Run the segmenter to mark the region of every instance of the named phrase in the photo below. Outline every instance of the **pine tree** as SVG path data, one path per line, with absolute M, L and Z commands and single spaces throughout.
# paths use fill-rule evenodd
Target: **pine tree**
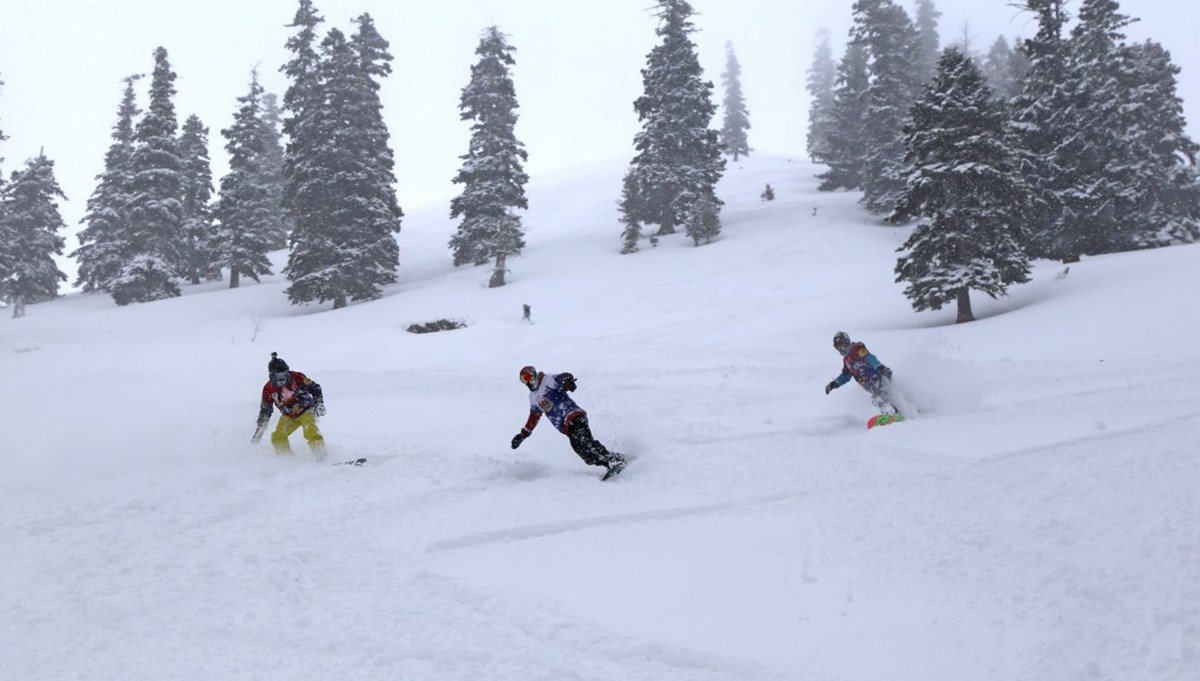
M 898 282 L 909 282 L 905 292 L 915 310 L 938 309 L 950 301 L 958 304 L 957 322 L 973 321 L 969 291 L 981 291 L 992 297 L 1004 295 L 1011 284 L 1028 282 L 1029 261 L 1022 247 L 1022 218 L 1029 191 L 1016 171 L 1015 157 L 1006 145 L 1006 120 L 1003 106 L 997 102 L 974 63 L 955 48 L 947 48 L 939 62 L 934 81 L 912 108 L 912 124 L 906 128 L 906 160 L 912 167 L 905 194 L 891 220 L 902 221 L 919 215 L 921 220 L 901 249 L 909 252 L 898 260 L 895 270 Z
M 938 63 L 941 50 L 938 29 L 938 19 L 942 13 L 935 8 L 932 0 L 916 0 L 915 28 L 918 38 L 914 63 L 917 84 L 922 86 L 930 81 L 933 77 Z
M 990 48 L 981 68 L 990 87 L 999 101 L 1007 102 L 1019 93 L 1019 87 L 1020 83 L 1013 69 L 1014 59 L 1014 51 L 1004 36 L 999 36 Z
M 294 54 L 280 69 L 291 81 L 283 100 L 284 108 L 288 113 L 283 122 L 283 133 L 288 138 L 282 170 L 283 182 L 282 203 L 286 217 L 286 224 L 294 230 L 300 215 L 320 209 L 320 198 L 313 192 L 304 193 L 301 188 L 311 183 L 319 182 L 321 169 L 311 161 L 322 141 L 319 132 L 314 129 L 316 116 L 324 107 L 324 94 L 321 82 L 321 59 L 317 43 L 317 27 L 325 21 L 317 12 L 311 0 L 299 0 L 299 6 L 289 27 L 297 29 L 296 33 L 286 41 L 286 48 Z
M 179 144 L 182 166 L 181 178 L 183 190 L 183 269 L 180 274 L 194 284 L 199 284 L 202 278 L 214 280 L 220 276 L 219 267 L 215 264 L 214 231 L 211 204 L 213 189 L 213 181 L 208 149 L 208 129 L 196 115 L 187 117 L 181 131 Z
M 722 81 L 725 88 L 725 96 L 723 102 L 724 114 L 720 139 L 725 153 L 732 156 L 735 162 L 742 156 L 748 156 L 750 151 L 747 134 L 747 130 L 751 127 L 741 84 L 741 68 L 731 43 L 726 42 L 726 69 L 722 76 Z
M 867 105 L 861 130 L 866 152 L 862 182 L 863 194 L 862 203 L 873 213 L 891 213 L 904 190 L 907 169 L 903 161 L 904 153 L 903 129 L 908 120 L 908 112 L 918 90 L 915 59 L 918 42 L 915 28 L 903 9 L 890 0 L 857 0 L 854 6 L 855 24 L 851 34 L 854 41 L 862 43 L 870 55 L 871 81 L 867 91 Z
M 1070 135 L 1071 124 L 1068 120 L 1069 104 L 1063 84 L 1070 80 L 1068 60 L 1069 51 L 1063 32 L 1068 16 L 1065 8 L 1066 0 L 1027 0 L 1022 8 L 1036 14 L 1039 24 L 1037 34 L 1024 42 L 1021 50 L 1030 62 L 1019 95 L 1011 100 L 1010 144 L 1017 153 L 1021 172 L 1032 188 L 1031 205 L 1027 220 L 1030 242 L 1026 247 L 1033 257 L 1063 258 L 1064 252 L 1057 242 L 1055 227 L 1063 211 L 1061 192 L 1065 190 L 1065 180 L 1056 169 L 1055 153 L 1061 140 Z
M 12 264 L 6 261 L 7 255 L 7 250 L 4 246 L 13 238 L 0 228 L 0 274 L 11 270 Z M 0 197 L 3 197 L 5 189 L 5 181 L 2 170 L 0 172 Z M 3 201 L 0 201 L 0 224 L 3 224 L 4 213 Z M 0 144 L 8 139 L 0 128 Z M 4 82 L 0 79 L 0 91 L 2 91 Z M 0 164 L 4 162 L 4 157 L 0 155 Z
M 687 235 L 693 240 L 694 245 L 709 244 L 717 237 L 720 231 L 719 206 L 711 199 L 706 196 L 701 196 L 693 210 L 686 228 Z
M 368 14 L 355 19 L 359 27 L 351 41 L 339 30 L 331 29 L 322 43 L 318 87 L 325 103 L 298 130 L 309 142 L 297 147 L 304 155 L 289 158 L 292 207 L 302 206 L 305 210 L 296 213 L 286 274 L 291 284 L 286 292 L 293 304 L 332 301 L 335 310 L 353 301 L 372 300 L 382 296 L 381 286 L 394 283 L 399 256 L 394 234 L 399 232 L 402 213 L 395 197 L 393 163 L 376 79 L 390 73 L 388 45 L 377 32 Z
M 718 206 L 724 203 L 715 195 L 715 186 L 724 172 L 725 164 L 717 132 L 708 128 L 716 109 L 712 99 L 712 83 L 701 79 L 703 74 L 694 45 L 689 36 L 695 29 L 690 19 L 694 11 L 688 0 L 658 0 L 656 14 L 660 21 L 655 33 L 663 39 L 648 55 L 646 68 L 642 70 L 644 94 L 633 103 L 643 128 L 635 137 L 636 154 L 632 164 L 641 196 L 640 222 L 659 225 L 657 235 L 674 234 L 677 226 L 688 225 L 701 198 L 706 198 Z
M 460 225 L 450 241 L 455 266 L 471 263 L 480 266 L 494 257 L 496 261 L 490 286 L 503 286 L 506 257 L 518 254 L 525 245 L 520 220 L 512 210 L 528 208 L 523 186 L 529 181 L 521 163 L 528 159 L 524 146 L 515 136 L 518 103 L 509 69 L 515 62 L 513 48 L 495 25 L 484 30 L 475 53 L 479 60 L 472 66 L 470 82 L 462 90 L 459 107 L 461 120 L 472 121 L 468 153 L 460 157 L 464 163 L 452 182 L 463 185 L 462 193 L 451 201 L 451 219 L 461 218 Z
M 274 161 L 268 152 L 261 107 L 262 88 L 258 81 L 257 72 L 253 70 L 248 94 L 238 98 L 239 105 L 232 126 L 220 132 L 225 138 L 230 170 L 221 180 L 219 200 L 216 211 L 219 222 L 215 239 L 217 264 L 229 269 L 229 288 L 238 288 L 243 275 L 257 282 L 260 275 L 272 274 L 267 254 L 277 236 L 279 211 L 276 194 L 272 191 L 271 176 Z
M 173 102 L 175 73 L 170 69 L 166 48 L 155 49 L 155 68 L 152 76 L 147 113 L 136 127 L 134 135 L 135 148 L 130 163 L 132 174 L 129 187 L 128 234 L 129 257 L 111 287 L 114 300 L 120 305 L 157 300 L 181 295 L 175 278 L 182 267 L 183 220 L 181 162 L 176 133 L 178 126 Z
M 283 206 L 283 196 L 284 188 L 283 169 L 285 153 L 282 137 L 283 117 L 274 94 L 264 92 L 262 99 L 262 107 L 261 118 L 263 130 L 265 157 L 263 167 L 264 181 L 270 194 L 275 216 L 272 220 L 271 250 L 287 247 L 287 236 L 292 227 Z
M 620 216 L 620 222 L 623 226 L 621 254 L 629 254 L 638 251 L 638 244 L 641 234 L 641 226 L 637 218 L 639 195 L 635 176 L 632 169 L 627 171 L 623 179 L 621 196 L 618 202 L 618 208 Z
M 1200 148 L 1187 134 L 1182 101 L 1177 92 L 1176 79 L 1181 70 L 1172 61 L 1169 52 L 1158 43 L 1147 41 L 1125 47 L 1127 69 L 1122 74 L 1123 87 L 1129 95 L 1126 111 L 1129 121 L 1125 136 L 1136 164 L 1131 167 L 1136 201 L 1129 228 L 1129 243 L 1134 249 L 1200 242 L 1200 174 L 1196 163 Z
M 838 77 L 827 140 L 828 151 L 824 161 L 829 167 L 828 171 L 819 175 L 821 182 L 818 188 L 821 192 L 841 189 L 854 190 L 861 188 L 867 152 L 862 132 L 866 114 L 870 81 L 868 54 L 864 45 L 853 41 L 848 44 L 838 68 Z
M 807 77 L 807 88 L 810 98 L 809 115 L 806 146 L 810 159 L 816 162 L 828 163 L 833 155 L 830 139 L 836 132 L 837 123 L 835 115 L 835 86 L 838 81 L 837 69 L 833 61 L 829 40 L 829 32 L 822 28 L 818 33 L 819 41 Z
M 78 272 L 75 284 L 85 292 L 109 292 L 127 258 L 129 188 L 132 176 L 131 160 L 134 146 L 134 121 L 141 113 L 136 104 L 134 84 L 141 76 L 135 75 L 125 78 L 126 83 L 111 136 L 113 141 L 105 156 L 104 171 L 96 177 L 98 183 L 87 203 L 87 210 L 81 222 L 88 225 L 77 234 L 81 247 L 69 255 L 78 262 Z
M 54 176 L 54 163 L 42 154 L 28 161 L 24 170 L 12 173 L 11 181 L 4 189 L 0 218 L 0 287 L 0 295 L 13 303 L 13 317 L 23 316 L 26 304 L 51 300 L 56 297 L 59 282 L 68 279 L 58 268 L 54 256 L 62 254 L 65 240 L 59 233 L 66 227 L 58 209 L 57 199 L 65 197 Z

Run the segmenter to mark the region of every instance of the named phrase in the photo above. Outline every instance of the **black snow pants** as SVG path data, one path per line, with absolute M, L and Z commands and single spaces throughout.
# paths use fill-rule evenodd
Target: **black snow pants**
M 572 419 L 568 425 L 566 432 L 573 450 L 578 454 L 583 461 L 590 465 L 607 467 L 609 463 L 620 459 L 620 456 L 610 453 L 605 446 L 594 438 L 590 430 L 586 415 L 581 414 Z

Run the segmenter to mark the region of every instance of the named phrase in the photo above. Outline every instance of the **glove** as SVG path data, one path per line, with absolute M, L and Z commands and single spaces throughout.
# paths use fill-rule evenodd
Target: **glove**
M 258 444 L 261 440 L 266 428 L 264 423 L 263 425 L 258 425 L 253 435 L 252 434 L 251 442 L 254 444 Z
M 518 434 L 514 436 L 511 442 L 511 446 L 514 450 L 518 448 L 523 441 L 528 437 L 530 433 L 523 428 Z
M 833 390 L 839 387 L 837 381 L 832 381 L 825 386 L 825 393 L 828 394 Z
M 318 402 L 315 404 L 314 411 L 315 415 L 319 417 L 326 415 L 326 408 L 323 402 Z
M 560 375 L 559 380 L 561 385 L 566 391 L 571 392 L 575 390 L 577 386 L 575 377 L 571 373 L 567 372 Z

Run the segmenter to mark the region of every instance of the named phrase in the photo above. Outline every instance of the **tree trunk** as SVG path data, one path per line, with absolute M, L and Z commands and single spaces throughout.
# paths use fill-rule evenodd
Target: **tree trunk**
M 229 288 L 231 289 L 238 288 L 240 283 L 240 271 L 235 268 L 231 268 L 229 281 L 230 279 Z
M 957 304 L 958 310 L 956 323 L 962 323 L 974 321 L 969 294 L 969 289 L 965 287 L 958 289 L 957 296 Z
M 15 296 L 11 301 L 13 309 L 13 319 L 20 318 L 25 316 L 25 299 L 21 296 Z
M 496 263 L 489 284 L 489 288 L 501 287 L 505 285 L 506 259 L 506 254 L 498 254 L 496 257 Z
M 340 294 L 336 296 L 335 295 L 333 307 L 334 310 L 343 308 L 347 306 L 347 299 L 344 294 Z

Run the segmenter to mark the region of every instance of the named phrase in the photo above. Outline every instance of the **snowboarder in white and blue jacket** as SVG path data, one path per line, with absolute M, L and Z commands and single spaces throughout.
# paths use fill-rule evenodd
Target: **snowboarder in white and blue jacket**
M 512 448 L 517 449 L 524 440 L 529 437 L 543 415 L 547 416 L 553 425 L 567 436 L 573 449 L 586 464 L 597 466 L 603 466 L 611 470 L 616 466 L 624 464 L 624 459 L 620 454 L 608 451 L 591 433 L 586 413 L 568 394 L 576 389 L 576 382 L 572 373 L 546 374 L 529 365 L 520 369 L 519 380 L 530 390 L 530 414 L 525 425 L 511 441 Z
M 845 332 L 839 332 L 834 335 L 833 345 L 843 358 L 843 369 L 839 376 L 825 386 L 826 394 L 854 379 L 861 386 L 870 393 L 872 403 L 881 410 L 888 408 L 894 413 L 898 414 L 899 410 L 892 401 L 891 386 L 892 370 L 881 363 L 876 356 L 869 352 L 863 342 L 853 342 Z

